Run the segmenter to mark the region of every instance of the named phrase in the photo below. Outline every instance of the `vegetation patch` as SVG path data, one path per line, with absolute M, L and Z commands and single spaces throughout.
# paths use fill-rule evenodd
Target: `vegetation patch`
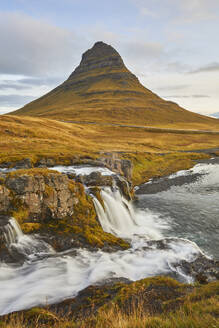
M 160 154 L 144 153 L 129 154 L 123 155 L 123 157 L 131 160 L 133 164 L 133 174 L 132 179 L 134 185 L 139 185 L 147 181 L 152 178 L 159 177 L 171 174 L 176 172 L 180 170 L 184 170 L 189 169 L 195 165 L 197 160 L 204 159 L 209 159 L 211 155 L 200 153 L 181 153 L 177 152 L 177 153 Z
M 54 170 L 52 171 L 46 168 L 32 168 L 30 169 L 21 169 L 14 171 L 8 173 L 7 176 L 10 177 L 19 177 L 25 175 L 33 176 L 40 175 L 45 177 L 51 175 L 53 173 L 58 174 L 62 174 L 57 171 Z
M 149 278 L 129 284 L 118 282 L 103 286 L 90 286 L 83 291 L 74 299 L 65 301 L 57 305 L 48 306 L 44 309 L 36 308 L 27 311 L 23 311 L 2 317 L 0 327 L 5 328 L 16 328 L 51 327 L 51 323 L 54 328 L 100 328 L 104 327 L 121 328 L 214 328 L 218 327 L 219 319 L 219 282 L 213 282 L 206 285 L 192 285 L 181 284 L 170 278 L 164 277 L 157 277 L 155 278 Z
M 8 163 L 11 165 L 16 162 L 29 158 L 33 166 L 42 159 L 53 159 L 56 164 L 70 165 L 73 159 L 79 163 L 83 163 L 84 159 L 88 157 L 94 159 L 98 158 L 102 152 L 121 152 L 132 153 L 141 152 L 160 153 L 175 152 L 181 150 L 185 150 L 215 148 L 219 148 L 218 135 L 206 134 L 192 134 L 185 130 L 182 139 L 182 134 L 151 131 L 133 127 L 125 127 L 102 125 L 89 125 L 66 123 L 59 121 L 42 118 L 3 115 L 0 119 L 0 163 Z M 127 110 L 124 116 L 122 117 L 127 117 Z

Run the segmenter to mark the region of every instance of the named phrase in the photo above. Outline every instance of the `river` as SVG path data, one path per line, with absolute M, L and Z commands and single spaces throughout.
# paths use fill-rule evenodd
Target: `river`
M 131 244 L 131 249 L 109 253 L 101 251 L 92 252 L 86 249 L 70 250 L 63 253 L 57 253 L 45 243 L 41 243 L 37 236 L 25 236 L 14 219 L 9 220 L 5 234 L 8 247 L 13 247 L 25 253 L 26 257 L 25 263 L 21 265 L 8 265 L 4 263 L 0 263 L 0 288 L 1 292 L 0 305 L 0 314 L 3 314 L 39 305 L 47 305 L 73 297 L 81 290 L 92 284 L 100 283 L 109 278 L 122 277 L 132 280 L 136 280 L 156 275 L 169 275 L 183 282 L 192 283 L 194 278 L 184 271 L 180 265 L 183 261 L 190 263 L 204 254 L 211 256 L 218 257 L 218 240 L 219 186 L 219 163 L 212 161 L 208 163 L 202 163 L 187 171 L 181 171 L 169 177 L 152 181 L 145 185 L 140 187 L 138 191 L 138 201 L 134 204 L 125 200 L 117 189 L 103 188 L 101 193 L 104 203 L 104 209 L 95 197 L 94 203 L 99 220 L 104 230 L 129 240 Z M 163 182 L 164 179 L 171 183 Z

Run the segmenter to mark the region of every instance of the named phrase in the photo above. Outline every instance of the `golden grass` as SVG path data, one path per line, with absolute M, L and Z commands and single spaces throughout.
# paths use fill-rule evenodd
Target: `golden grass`
M 52 171 L 46 168 L 32 168 L 30 169 L 22 169 L 15 171 L 10 172 L 6 175 L 9 177 L 17 177 L 25 175 L 33 176 L 37 175 L 46 176 L 50 175 L 54 173 L 55 174 L 61 174 L 61 173 L 55 170 Z
M 29 157 L 34 161 L 41 157 L 52 157 L 63 161 L 78 156 L 88 156 L 97 157 L 97 153 L 104 152 L 145 152 L 160 153 L 175 152 L 179 150 L 187 150 L 219 147 L 219 139 L 218 135 L 204 134 L 194 134 L 160 133 L 151 132 L 136 128 L 125 128 L 110 126 L 83 125 L 77 124 L 65 123 L 53 120 L 36 118 L 11 116 L 5 115 L 0 117 L 0 162 L 17 160 Z
M 126 154 L 122 157 L 127 158 L 132 161 L 133 165 L 133 170 L 132 181 L 134 185 L 138 185 L 143 182 L 147 182 L 151 178 L 159 177 L 171 174 L 176 172 L 180 170 L 185 170 L 189 169 L 194 166 L 196 160 L 205 159 L 211 158 L 208 154 L 201 153 L 179 153 L 176 152 L 160 155 L 152 153 L 148 154 L 141 153 L 135 154 Z
M 0 163 L 7 162 L 15 162 L 26 158 L 30 158 L 33 164 L 38 160 L 42 158 L 52 158 L 56 160 L 56 163 L 68 165 L 74 157 L 78 162 L 83 162 L 83 158 L 89 157 L 94 159 L 104 157 L 104 152 L 117 152 L 119 156 L 132 160 L 134 167 L 134 171 L 133 179 L 135 184 L 143 182 L 154 176 L 159 176 L 171 173 L 181 169 L 187 169 L 194 165 L 194 160 L 209 157 L 201 154 L 179 153 L 179 151 L 184 150 L 215 148 L 219 147 L 219 136 L 211 134 L 172 133 L 148 131 L 143 129 L 126 127 L 93 125 L 84 125 L 68 123 L 43 118 L 21 117 L 4 115 L 0 117 Z
M 113 300 L 109 302 L 108 306 L 101 306 L 97 313 L 85 318 L 75 320 L 71 313 L 64 315 L 59 315 L 48 309 L 35 308 L 28 311 L 4 317 L 1 323 L 1 328 L 33 328 L 42 327 L 47 328 L 51 327 L 58 328 L 132 328 L 217 328 L 219 325 L 219 282 L 214 282 L 203 286 L 198 286 L 194 287 L 192 292 L 187 292 L 180 297 L 170 300 L 173 304 L 172 308 L 168 307 L 168 301 L 162 300 L 162 308 L 159 312 L 151 313 L 145 305 L 145 300 L 140 298 L 138 302 L 132 302 L 129 309 L 125 308 L 125 302 L 120 306 Z M 186 291 L 188 286 L 177 283 L 181 289 Z M 153 278 L 143 280 L 143 283 L 149 283 L 155 279 Z M 167 281 L 171 285 L 169 278 L 163 278 L 163 282 Z M 138 282 L 140 288 L 141 282 Z M 162 278 L 157 278 L 158 281 Z M 172 281 L 172 286 L 174 286 Z

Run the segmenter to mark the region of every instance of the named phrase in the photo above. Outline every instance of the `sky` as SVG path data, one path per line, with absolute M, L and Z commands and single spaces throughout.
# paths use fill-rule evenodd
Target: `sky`
M 183 107 L 195 112 L 207 115 L 219 111 L 219 0 L 72 0 L 0 0 L 0 114 L 19 108 L 49 91 L 65 80 L 80 62 L 82 53 L 93 46 L 96 41 L 102 41 L 112 45 L 121 55 L 126 65 L 139 79 L 142 84 L 165 99 L 176 102 Z

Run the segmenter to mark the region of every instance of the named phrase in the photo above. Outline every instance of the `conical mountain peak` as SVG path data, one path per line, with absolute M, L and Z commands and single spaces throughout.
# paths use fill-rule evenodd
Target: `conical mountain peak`
M 103 72 L 106 69 L 113 71 L 111 70 L 126 70 L 126 68 L 122 59 L 118 52 L 110 45 L 107 44 L 101 41 L 97 41 L 91 49 L 87 50 L 82 56 L 82 60 L 81 60 L 80 64 L 70 76 L 69 79 L 75 78 L 77 74 L 84 73 L 89 73 L 90 71 L 94 71 L 98 70 Z
M 127 69 L 120 55 L 112 46 L 100 41 L 98 41 L 82 55 L 81 61 L 79 65 L 64 83 L 54 89 L 42 97 L 28 104 L 14 113 L 18 115 L 24 115 L 43 116 L 53 118 L 90 122 L 115 123 L 120 123 L 153 125 L 172 124 L 177 122 L 181 123 L 190 122 L 206 122 L 206 118 L 194 113 L 188 112 L 174 103 L 166 101 L 155 94 L 141 84 L 136 76 Z
M 119 54 L 112 46 L 105 43 L 101 41 L 97 41 L 92 48 L 87 50 L 82 56 L 82 60 L 85 60 L 94 57 L 105 57 L 116 56 L 121 58 Z

